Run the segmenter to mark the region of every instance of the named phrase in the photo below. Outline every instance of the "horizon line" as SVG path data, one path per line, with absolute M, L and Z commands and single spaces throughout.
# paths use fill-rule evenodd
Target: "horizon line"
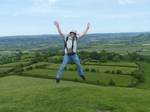
M 136 32 L 116 32 L 102 33 L 103 32 L 99 33 L 88 33 L 85 35 L 98 34 L 114 34 L 127 33 L 150 33 L 150 31 L 136 31 L 138 32 L 134 31 Z M 59 33 L 57 34 L 26 34 L 14 35 L 10 35 L 0 36 L 1 37 L 8 37 L 21 36 L 35 36 L 48 35 L 61 35 Z

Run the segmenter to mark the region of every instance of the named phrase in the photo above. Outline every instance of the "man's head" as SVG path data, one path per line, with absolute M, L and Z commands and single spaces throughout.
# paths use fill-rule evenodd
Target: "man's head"
M 76 37 L 77 30 L 76 32 L 76 30 L 72 30 L 70 33 L 71 38 L 72 37 Z

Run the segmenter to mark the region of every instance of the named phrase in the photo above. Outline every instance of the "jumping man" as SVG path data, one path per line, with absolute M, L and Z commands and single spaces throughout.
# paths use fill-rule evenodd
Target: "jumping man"
M 77 36 L 77 32 L 78 31 L 74 30 L 71 31 L 69 36 L 64 34 L 63 32 L 62 34 L 61 28 L 60 30 L 59 24 L 56 20 L 54 23 L 55 27 L 56 26 L 59 33 L 63 38 L 65 42 L 65 53 L 62 64 L 59 69 L 57 74 L 56 75 L 56 83 L 59 83 L 61 75 L 64 70 L 64 69 L 69 61 L 72 60 L 73 60 L 76 65 L 78 69 L 78 74 L 84 81 L 85 79 L 82 68 L 80 62 L 78 55 L 76 54 L 77 46 L 77 40 L 86 34 L 88 30 L 90 27 L 90 23 L 87 24 L 87 27 L 84 32 L 78 35 Z

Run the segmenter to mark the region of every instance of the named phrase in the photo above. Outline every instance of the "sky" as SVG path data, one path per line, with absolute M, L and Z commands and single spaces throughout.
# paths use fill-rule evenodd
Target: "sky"
M 63 33 L 68 34 L 72 29 L 76 29 L 79 34 L 83 32 L 87 26 L 87 23 L 90 22 L 91 26 L 88 32 L 89 34 L 94 33 L 109 33 L 132 32 L 137 32 L 150 31 L 150 0 L 0 0 L 0 36 L 4 36 L 27 35 L 31 35 L 54 34 L 58 34 L 56 27 L 54 25 L 54 21 L 58 21 L 61 29 Z

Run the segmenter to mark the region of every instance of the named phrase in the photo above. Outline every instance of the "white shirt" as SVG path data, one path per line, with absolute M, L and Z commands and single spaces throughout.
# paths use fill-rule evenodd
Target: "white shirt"
M 74 41 L 73 52 L 76 53 L 77 47 L 77 43 L 78 35 L 76 39 L 76 37 L 70 37 L 71 36 L 68 37 L 67 35 L 64 37 L 64 41 L 66 42 L 67 36 L 68 38 L 68 40 L 66 44 L 67 46 L 67 48 L 66 48 L 65 46 L 65 52 L 67 55 L 67 49 L 68 47 L 68 49 L 71 48 L 72 48 L 72 44 L 73 38 L 74 38 Z

